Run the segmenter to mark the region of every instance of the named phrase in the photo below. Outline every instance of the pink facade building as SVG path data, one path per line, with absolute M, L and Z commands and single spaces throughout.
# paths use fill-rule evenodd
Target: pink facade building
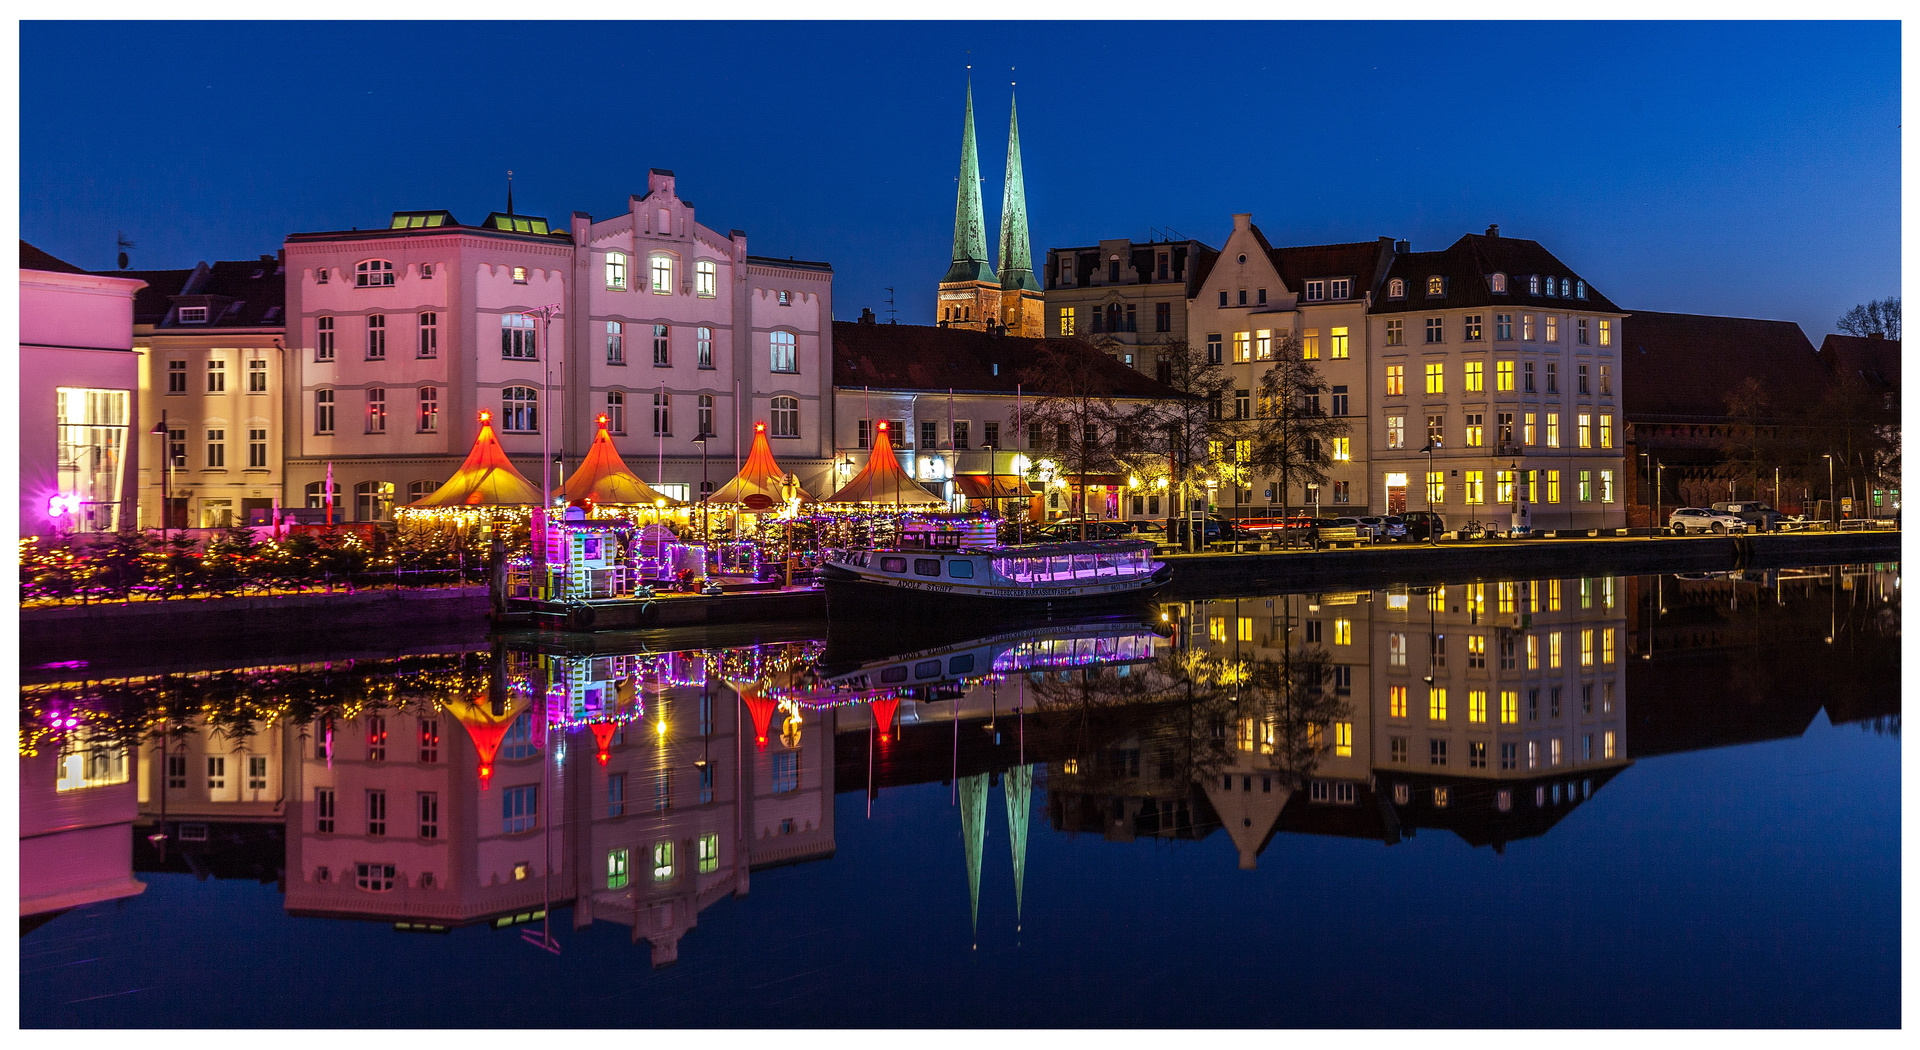
M 285 243 L 288 344 L 286 498 L 294 506 L 320 507 L 327 465 L 333 466 L 340 518 L 378 521 L 447 480 L 474 439 L 479 410 L 491 410 L 508 453 L 535 479 L 544 443 L 553 449 L 555 486 L 588 449 L 598 415 L 607 414 L 616 446 L 635 470 L 668 495 L 696 498 L 703 477 L 701 435 L 708 434 L 706 472 L 717 488 L 743 459 L 755 422 L 766 422 L 778 457 L 808 487 L 821 487 L 831 459 L 831 269 L 829 265 L 749 256 L 743 232 L 720 233 L 696 221 L 693 206 L 676 195 L 673 173 L 656 169 L 624 213 L 599 221 L 576 211 L 563 229 L 537 217 L 495 212 L 479 225 L 462 225 L 446 211 L 395 212 L 386 229 L 294 234 Z

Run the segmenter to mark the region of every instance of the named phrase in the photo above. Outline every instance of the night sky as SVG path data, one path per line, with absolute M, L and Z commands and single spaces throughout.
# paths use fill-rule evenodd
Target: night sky
M 1279 245 L 1401 237 L 1428 251 L 1497 222 L 1505 235 L 1536 239 L 1625 308 L 1794 319 L 1816 344 L 1851 304 L 1899 293 L 1899 39 L 1897 23 L 1309 23 L 1225 24 L 181 23 L 24 23 L 21 28 L 21 236 L 83 268 L 113 267 L 117 231 L 136 241 L 134 268 L 172 268 L 274 252 L 288 232 L 384 226 L 392 210 L 446 208 L 468 224 L 504 207 L 506 169 L 514 169 L 516 211 L 562 221 L 573 210 L 615 215 L 653 167 L 672 169 L 705 225 L 747 230 L 751 252 L 831 262 L 838 317 L 885 311 L 891 284 L 902 322 L 929 323 L 935 285 L 949 258 L 965 64 L 973 62 L 987 219 L 997 226 L 1010 78 L 1019 82 L 1024 160 L 1036 258 L 1049 247 L 1169 230 L 1219 246 L 1243 210 Z

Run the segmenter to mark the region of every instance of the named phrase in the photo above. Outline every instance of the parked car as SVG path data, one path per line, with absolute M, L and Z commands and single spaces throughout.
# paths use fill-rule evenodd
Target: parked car
M 1380 519 L 1376 518 L 1371 520 L 1353 516 L 1342 516 L 1331 519 L 1334 528 L 1353 527 L 1358 534 L 1372 542 L 1379 542 L 1384 536 L 1384 528 L 1375 526 L 1380 523 Z
M 1405 539 L 1424 541 L 1445 531 L 1446 527 L 1444 519 L 1440 514 L 1430 511 L 1412 511 L 1401 514 L 1406 528 Z
M 1746 521 L 1757 531 L 1776 531 L 1784 516 L 1763 501 L 1725 501 L 1713 503 L 1711 509 L 1717 512 L 1734 515 Z
M 1375 542 L 1404 538 L 1406 530 L 1404 521 L 1394 516 L 1363 516 L 1358 519 L 1362 525 L 1366 525 L 1374 531 Z
M 1231 541 L 1237 538 L 1250 538 L 1251 534 L 1236 527 L 1231 520 L 1217 516 L 1209 516 L 1205 521 L 1201 534 L 1201 542 L 1210 543 Z M 1189 518 L 1175 518 L 1172 523 L 1173 527 L 1166 533 L 1166 541 L 1182 545 L 1186 544 L 1190 530 Z
M 1675 535 L 1683 535 L 1689 532 L 1710 532 L 1721 533 L 1749 531 L 1751 527 L 1748 521 L 1736 515 L 1707 508 L 1678 508 L 1669 515 L 1668 526 Z

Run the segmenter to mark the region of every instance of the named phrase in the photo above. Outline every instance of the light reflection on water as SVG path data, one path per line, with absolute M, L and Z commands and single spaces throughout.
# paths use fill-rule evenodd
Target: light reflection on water
M 509 975 L 556 967 L 623 1000 L 597 1018 L 524 1001 L 498 1024 L 1887 1024 L 1897 972 L 1897 804 L 1898 660 L 1897 565 L 1682 577 L 1598 577 L 1287 595 L 1158 606 L 1138 620 L 1005 630 L 988 636 L 880 638 L 864 631 L 723 647 L 650 637 L 502 638 L 466 650 L 91 683 L 47 669 L 23 693 L 23 828 L 86 825 L 89 830 L 23 839 L 23 912 L 23 986 L 24 1024 L 343 1024 L 299 995 L 275 1011 L 144 991 L 181 978 L 246 986 L 248 957 L 294 949 L 314 967 L 351 970 L 370 948 L 437 975 L 483 960 Z M 1492 947 L 1521 962 L 1543 941 L 1621 989 L 1670 968 L 1668 982 L 1621 1001 L 1460 1000 L 1444 987 L 1389 979 L 1393 993 L 1261 997 L 1204 1007 L 1219 959 L 1260 958 L 1302 936 L 1337 970 L 1413 975 Z M 884 978 L 890 965 L 933 970 L 1000 1005 L 981 1015 L 950 1005 L 902 1013 L 894 993 L 870 989 L 772 1003 L 729 983 L 687 991 L 687 969 L 806 983 L 815 965 Z M 1784 859 L 1824 835 L 1851 844 L 1820 873 L 1888 918 L 1806 930 L 1806 875 Z M 466 1024 L 459 1012 L 363 987 L 382 1024 Z M 1735 977 L 1748 988 L 1798 989 L 1782 994 L 1681 998 L 1675 982 Z M 1850 994 L 1790 969 L 1795 959 L 1852 958 Z M 1702 870 L 1742 885 L 1746 910 L 1688 894 Z M 1808 809 L 1809 785 L 1865 776 L 1877 787 Z M 104 966 L 58 967 L 70 938 L 105 938 Z M 1737 962 L 1674 951 L 1675 940 L 1758 944 Z M 1144 952 L 1165 995 L 1111 995 L 1139 980 Z M 996 976 L 969 960 L 1011 952 L 1024 962 Z M 192 950 L 158 918 L 196 915 Z M 1301 989 L 1334 978 L 1289 962 Z M 1545 913 L 1531 885 L 1568 889 Z M 1007 975 L 1029 967 L 1042 987 L 1010 987 Z

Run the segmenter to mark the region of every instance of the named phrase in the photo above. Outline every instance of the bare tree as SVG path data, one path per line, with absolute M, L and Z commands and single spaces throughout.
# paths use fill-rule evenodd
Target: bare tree
M 1251 470 L 1278 478 L 1282 515 L 1286 515 L 1292 484 L 1323 486 L 1333 461 L 1333 440 L 1347 435 L 1351 426 L 1345 417 L 1328 415 L 1322 401 L 1328 385 L 1315 366 L 1301 357 L 1297 341 L 1291 335 L 1278 343 L 1274 363 L 1260 378 L 1254 418 L 1241 425 L 1247 447 L 1235 446 L 1233 458 L 1246 464 Z
M 1229 437 L 1235 426 L 1227 401 L 1235 382 L 1222 363 L 1184 341 L 1173 341 L 1159 347 L 1160 381 L 1180 395 L 1152 403 L 1151 412 L 1138 417 L 1128 431 L 1120 457 L 1130 472 L 1148 480 L 1167 479 L 1170 496 L 1166 510 L 1170 530 L 1179 513 L 1180 491 L 1195 466 L 1207 462 L 1210 450 Z
M 1855 336 L 1864 337 L 1877 334 L 1892 340 L 1901 340 L 1901 302 L 1899 296 L 1880 300 L 1875 300 L 1853 307 L 1836 321 L 1836 327 L 1839 331 Z
M 1075 502 L 1081 539 L 1086 539 L 1086 495 L 1088 475 L 1121 469 L 1116 456 L 1116 443 L 1121 433 L 1151 422 L 1152 408 L 1141 402 L 1116 398 L 1112 369 L 1121 367 L 1099 348 L 1081 339 L 1055 339 L 1039 344 L 1037 363 L 1020 374 L 1024 386 L 1035 394 L 1025 422 L 1038 425 L 1044 438 L 1048 438 L 1064 475 L 1078 478 L 1078 494 Z

